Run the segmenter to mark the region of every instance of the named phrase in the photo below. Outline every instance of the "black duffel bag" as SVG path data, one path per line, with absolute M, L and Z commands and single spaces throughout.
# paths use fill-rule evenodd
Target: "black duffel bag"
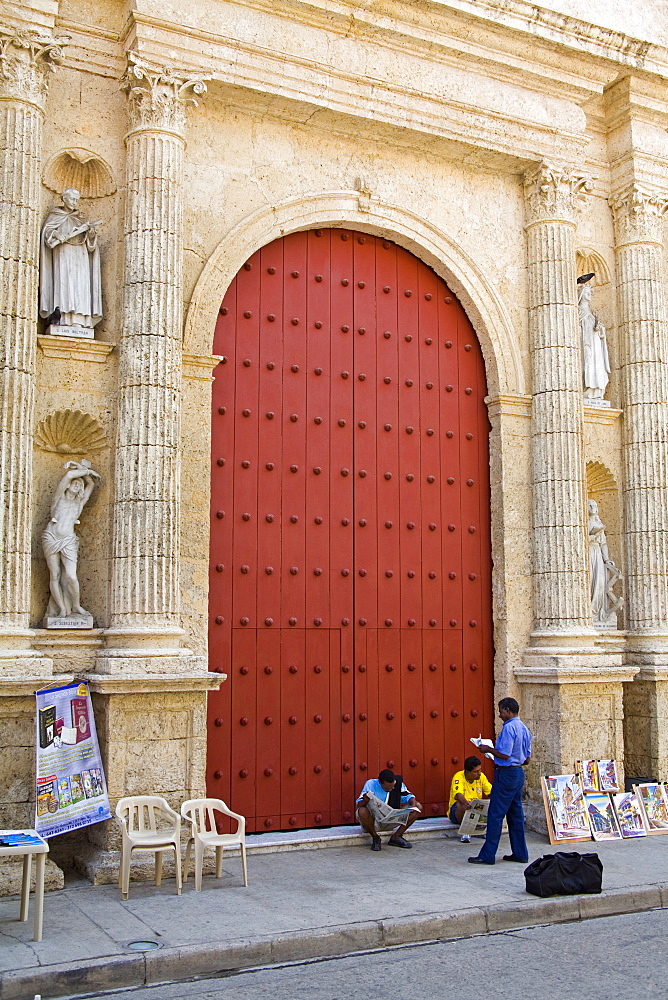
M 596 853 L 574 853 L 557 852 L 552 855 L 546 855 L 530 863 L 524 871 L 526 882 L 526 891 L 541 898 L 556 895 L 585 894 L 601 893 L 603 865 Z

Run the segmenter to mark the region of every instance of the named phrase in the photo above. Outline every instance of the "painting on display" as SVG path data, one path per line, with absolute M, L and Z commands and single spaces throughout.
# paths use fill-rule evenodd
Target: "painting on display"
M 582 760 L 577 762 L 576 767 L 581 780 L 584 794 L 594 793 L 599 791 L 598 776 L 598 760 Z
M 585 795 L 585 806 L 593 838 L 597 841 L 612 840 L 621 840 L 622 836 L 612 802 L 608 794 L 597 793 Z
M 602 792 L 608 792 L 615 793 L 621 791 L 617 769 L 617 763 L 613 760 L 598 760 L 598 770 L 599 790 Z
M 579 774 L 549 776 L 542 778 L 542 784 L 549 838 L 552 845 L 568 842 L 591 840 L 590 826 L 587 817 L 581 778 Z
M 641 806 L 646 831 L 650 834 L 657 834 L 668 833 L 668 802 L 665 787 L 659 783 L 653 782 L 634 785 L 634 791 L 637 795 Z
M 611 795 L 620 830 L 623 839 L 646 836 L 647 832 L 644 820 L 642 807 L 635 792 L 622 792 Z

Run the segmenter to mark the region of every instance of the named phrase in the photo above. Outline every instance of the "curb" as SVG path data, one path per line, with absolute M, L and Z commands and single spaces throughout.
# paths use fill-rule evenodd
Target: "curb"
M 141 954 L 111 956 L 6 973 L 0 982 L 0 1000 L 32 1000 L 36 993 L 48 998 L 169 982 L 269 965 L 346 955 L 396 946 L 458 939 L 540 925 L 589 919 L 668 907 L 668 883 L 628 889 L 608 890 L 596 896 L 536 898 L 485 907 L 472 907 L 448 913 L 420 914 L 297 931 L 275 938 L 265 935 L 238 941 L 226 946 L 212 944 L 190 945 Z

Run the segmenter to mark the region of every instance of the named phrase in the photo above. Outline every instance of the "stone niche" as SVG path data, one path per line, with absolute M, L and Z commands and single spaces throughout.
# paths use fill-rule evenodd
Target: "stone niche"
M 76 188 L 84 200 L 106 197 L 115 193 L 117 189 L 110 166 L 98 155 L 86 149 L 80 148 L 71 148 L 59 152 L 52 157 L 44 167 L 42 180 L 45 187 L 58 194 L 67 188 Z

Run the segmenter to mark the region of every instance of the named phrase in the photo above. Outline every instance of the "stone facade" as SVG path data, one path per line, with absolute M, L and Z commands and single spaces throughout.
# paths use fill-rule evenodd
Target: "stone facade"
M 204 791 L 206 693 L 223 679 L 207 670 L 210 395 L 214 325 L 226 288 L 251 252 L 296 229 L 344 226 L 388 237 L 428 263 L 458 295 L 480 339 L 487 371 L 491 448 L 493 583 L 496 692 L 516 695 L 537 738 L 530 793 L 542 772 L 567 769 L 577 757 L 617 757 L 631 774 L 668 778 L 668 371 L 665 263 L 668 145 L 668 19 L 658 2 L 639 3 L 629 36 L 614 29 L 610 4 L 594 3 L 586 23 L 568 0 L 543 7 L 521 0 L 314 1 L 196 0 L 188 7 L 165 0 L 88 4 L 79 0 L 9 0 L 0 6 L 2 360 L 0 676 L 2 822 L 29 823 L 33 807 L 32 692 L 76 675 L 91 679 L 112 799 L 151 788 L 176 803 Z M 100 218 L 104 315 L 92 342 L 46 336 L 37 314 L 38 231 L 54 198 L 53 185 L 76 176 L 87 217 Z M 91 457 L 104 478 L 82 516 L 81 602 L 94 613 L 95 630 L 54 634 L 40 628 L 49 585 L 39 540 L 63 458 L 36 429 L 64 411 L 78 411 L 95 434 L 71 443 L 72 458 Z M 575 276 L 582 262 L 594 273 L 594 306 L 607 327 L 612 367 L 606 407 L 583 406 Z M 615 632 L 593 629 L 588 594 L 586 496 L 598 500 L 612 556 L 623 572 L 624 613 Z M 76 848 L 83 868 L 98 878 L 112 877 L 116 834 L 102 825 Z

